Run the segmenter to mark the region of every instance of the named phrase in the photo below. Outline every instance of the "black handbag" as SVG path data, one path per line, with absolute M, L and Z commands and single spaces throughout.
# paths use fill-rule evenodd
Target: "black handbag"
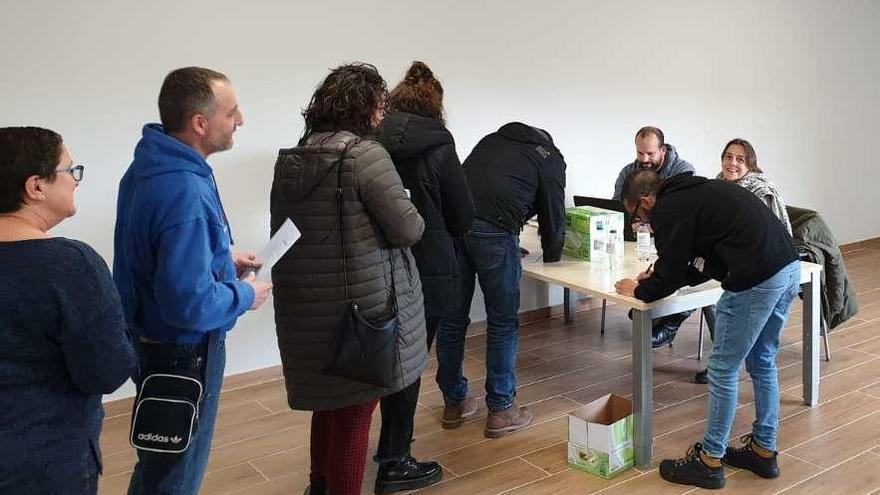
M 154 373 L 145 378 L 140 388 L 133 414 L 130 435 L 130 443 L 135 449 L 161 453 L 176 454 L 186 451 L 197 428 L 200 402 L 204 388 L 200 380 L 189 376 L 161 373 Z
M 342 164 L 348 150 L 347 145 L 337 163 L 337 183 L 336 194 L 339 236 L 342 255 L 346 307 L 339 329 L 335 348 L 331 362 L 324 370 L 325 374 L 342 377 L 358 382 L 385 388 L 393 387 L 394 370 L 398 360 L 397 346 L 398 334 L 398 311 L 394 273 L 394 253 L 390 250 L 392 317 L 386 322 L 369 322 L 361 316 L 357 301 L 350 296 L 347 275 L 347 259 L 345 247 L 343 216 L 343 191 L 341 182 Z

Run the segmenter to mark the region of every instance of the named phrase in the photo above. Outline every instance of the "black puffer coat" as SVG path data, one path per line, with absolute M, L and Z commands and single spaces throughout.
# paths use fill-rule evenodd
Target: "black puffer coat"
M 385 389 L 329 375 L 322 372 L 330 361 L 341 322 L 347 306 L 337 216 L 336 188 L 337 180 L 336 162 L 345 147 L 359 138 L 348 132 L 313 134 L 303 146 L 281 150 L 276 163 L 270 203 L 272 230 L 276 230 L 289 216 L 303 235 L 273 268 L 275 322 L 290 406 L 294 409 L 329 410 L 363 403 L 403 389 L 420 377 L 427 360 L 425 322 L 420 280 L 409 246 L 419 241 L 425 224 L 406 194 L 387 152 L 375 140 L 359 140 L 349 148 L 342 164 L 343 214 L 349 293 L 359 303 L 361 314 L 368 320 L 387 320 L 392 312 L 390 256 L 394 257 L 394 275 L 398 306 L 398 347 L 400 367 L 395 371 L 395 385 Z
M 420 242 L 412 247 L 421 278 L 425 302 L 426 318 L 437 317 L 441 307 L 453 300 L 455 288 L 454 278 L 457 272 L 456 259 L 453 249 L 453 237 L 463 234 L 469 226 L 474 214 L 474 207 L 469 188 L 455 148 L 453 137 L 443 124 L 438 120 L 404 112 L 395 112 L 386 116 L 377 137 L 389 153 L 401 178 L 420 214 L 425 219 L 425 230 Z

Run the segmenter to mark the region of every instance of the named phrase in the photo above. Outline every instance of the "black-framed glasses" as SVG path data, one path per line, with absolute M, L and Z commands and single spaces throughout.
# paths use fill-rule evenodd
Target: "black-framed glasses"
M 74 165 L 67 168 L 61 169 L 57 169 L 53 172 L 57 173 L 64 172 L 70 174 L 76 182 L 80 182 L 83 178 L 84 172 L 84 165 Z
M 644 223 L 644 222 L 639 215 L 640 203 L 640 199 L 631 213 L 633 223 Z

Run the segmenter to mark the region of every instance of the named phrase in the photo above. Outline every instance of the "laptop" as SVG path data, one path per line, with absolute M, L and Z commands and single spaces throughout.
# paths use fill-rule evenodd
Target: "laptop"
M 624 213 L 624 222 L 623 233 L 625 241 L 636 242 L 636 234 L 632 229 L 633 218 L 631 214 L 625 210 L 622 201 L 609 199 L 575 195 L 573 198 L 575 206 L 591 206 Z

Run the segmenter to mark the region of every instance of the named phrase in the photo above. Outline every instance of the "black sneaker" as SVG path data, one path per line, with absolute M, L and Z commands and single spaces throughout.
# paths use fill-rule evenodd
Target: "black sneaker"
M 673 328 L 670 324 L 658 324 L 652 330 L 652 348 L 658 348 L 671 343 L 674 339 L 677 331 L 677 327 Z
M 698 384 L 708 384 L 708 369 L 704 369 L 704 370 L 697 372 L 694 377 L 694 382 Z
M 400 461 L 381 464 L 377 476 L 374 489 L 374 493 L 378 495 L 390 494 L 399 491 L 421 489 L 441 480 L 443 472 L 439 464 L 435 462 L 418 462 L 409 455 Z
M 768 458 L 763 457 L 756 453 L 752 447 L 754 443 L 751 433 L 742 436 L 740 439 L 744 446 L 737 448 L 728 447 L 722 462 L 729 466 L 750 471 L 763 478 L 770 479 L 777 478 L 780 474 L 777 461 L 778 452 L 774 451 L 772 457 Z
M 304 495 L 328 495 L 328 494 L 325 482 L 323 480 L 319 480 L 314 482 L 307 486 L 305 490 Z
M 701 443 L 696 443 L 687 453 L 684 458 L 673 460 L 663 460 L 659 467 L 659 473 L 664 480 L 674 483 L 695 486 L 708 489 L 719 489 L 724 487 L 725 482 L 723 465 L 716 468 L 709 467 L 701 459 L 699 454 L 703 451 Z

